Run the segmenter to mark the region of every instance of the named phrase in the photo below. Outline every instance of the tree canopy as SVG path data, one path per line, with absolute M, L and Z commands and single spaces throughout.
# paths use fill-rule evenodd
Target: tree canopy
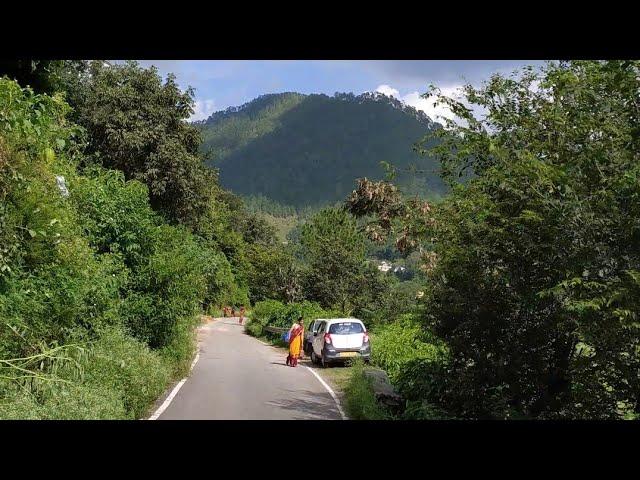
M 422 250 L 428 283 L 423 322 L 447 342 L 451 350 L 451 364 L 442 389 L 430 399 L 463 417 L 616 418 L 639 409 L 639 268 L 639 175 L 640 65 L 637 61 L 575 61 L 551 63 L 539 72 L 529 69 L 507 78 L 497 74 L 479 88 L 465 86 L 465 103 L 439 96 L 460 118 L 435 133 L 441 142 L 430 151 L 442 161 L 445 178 L 455 178 L 471 169 L 475 177 L 465 186 L 456 186 L 451 197 L 436 205 L 405 203 L 384 195 L 391 187 L 373 184 L 361 186 L 350 199 L 351 210 L 360 215 L 372 213 L 379 217 L 373 232 L 403 232 L 412 248 Z M 468 104 L 482 107 L 487 115 L 476 119 Z M 367 203 L 369 196 L 381 201 Z
M 168 75 L 164 82 L 154 67 L 143 69 L 135 62 L 128 62 L 124 64 L 106 65 L 102 62 L 91 62 L 90 73 L 83 87 L 83 101 L 75 106 L 78 123 L 87 130 L 87 162 L 123 171 L 126 178 L 139 180 L 148 186 L 152 206 L 163 213 L 169 221 L 184 223 L 195 227 L 207 209 L 211 199 L 218 191 L 216 172 L 203 166 L 204 157 L 198 152 L 201 140 L 198 129 L 186 122 L 193 112 L 193 90 L 182 91 L 178 86 L 174 75 Z

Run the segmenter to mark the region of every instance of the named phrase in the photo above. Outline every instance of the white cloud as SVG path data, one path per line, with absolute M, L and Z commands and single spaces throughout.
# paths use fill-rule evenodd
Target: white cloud
M 454 115 L 446 105 L 440 104 L 436 104 L 436 100 L 434 97 L 426 98 L 422 98 L 419 92 L 413 92 L 403 96 L 403 101 L 407 104 L 426 113 L 431 118 L 436 121 L 439 121 L 441 116 L 442 117 L 454 120 Z M 460 84 L 455 86 L 441 88 L 442 95 L 459 100 L 461 99 Z
M 400 94 L 399 90 L 394 88 L 389 85 L 384 84 L 377 87 L 375 91 L 390 96 L 397 98 L 407 105 L 414 107 L 416 110 L 420 110 L 427 114 L 432 120 L 437 121 L 442 117 L 453 119 L 454 116 L 447 106 L 440 104 L 434 105 L 435 101 L 435 97 L 425 98 L 421 97 L 421 93 L 416 91 L 405 94 L 404 96 Z M 461 93 L 460 89 L 463 85 L 454 85 L 440 88 L 442 94 L 459 100 L 461 97 Z
M 401 99 L 399 90 L 395 89 L 388 85 L 384 84 L 383 85 L 379 85 L 375 91 L 391 97 L 395 97 L 399 99 Z
M 416 91 L 401 95 L 398 89 L 386 84 L 383 84 L 377 87 L 375 91 L 396 98 L 405 104 L 411 106 L 417 110 L 422 111 L 435 121 L 444 125 L 443 118 L 454 120 L 459 124 L 464 125 L 467 123 L 461 119 L 456 117 L 447 106 L 441 103 L 437 103 L 435 97 L 423 98 L 420 92 Z M 485 109 L 477 105 L 471 104 L 465 100 L 462 94 L 462 84 L 457 84 L 440 87 L 441 94 L 459 101 L 472 110 L 475 118 L 480 119 L 487 113 Z
M 217 110 L 215 103 L 213 99 L 206 99 L 202 100 L 196 100 L 193 114 L 189 120 L 192 121 L 196 121 L 203 120 L 209 117 L 213 113 Z

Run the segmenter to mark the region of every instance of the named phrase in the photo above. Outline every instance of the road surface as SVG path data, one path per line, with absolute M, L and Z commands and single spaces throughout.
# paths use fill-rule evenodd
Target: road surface
M 201 327 L 198 332 L 199 358 L 189 377 L 160 416 L 158 420 L 187 419 L 220 419 L 231 420 L 248 419 L 252 420 L 293 419 L 319 420 L 324 419 L 341 419 L 340 412 L 331 394 L 309 370 L 299 363 L 294 369 L 285 365 L 285 357 L 281 351 L 245 334 L 244 327 L 238 324 L 237 318 L 222 318 Z

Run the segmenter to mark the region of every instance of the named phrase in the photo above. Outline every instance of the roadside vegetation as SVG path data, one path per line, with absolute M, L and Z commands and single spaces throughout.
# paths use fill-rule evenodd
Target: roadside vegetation
M 345 407 L 348 418 L 352 420 L 389 420 L 393 419 L 392 415 L 381 405 L 376 400 L 372 382 L 365 374 L 365 364 L 361 361 L 354 361 L 351 365 L 351 370 L 348 379 L 344 388 L 345 403 Z
M 301 302 L 285 303 L 275 300 L 266 300 L 255 304 L 250 319 L 245 326 L 248 333 L 254 336 L 259 337 L 265 336 L 271 339 L 280 339 L 280 334 L 265 331 L 265 327 L 290 328 L 295 321 L 301 316 L 307 319 L 330 317 L 336 314 L 335 312 L 327 311 L 323 309 L 316 303 L 305 301 Z
M 452 194 L 436 204 L 405 198 L 392 183 L 361 181 L 349 200 L 349 211 L 360 218 L 374 217 L 368 232 L 379 239 L 393 234 L 400 252 L 419 251 L 426 274 L 425 291 L 419 315 L 421 328 L 436 345 L 444 344 L 447 354 L 417 358 L 400 367 L 388 365 L 404 395 L 427 413 L 434 408 L 454 418 L 610 419 L 637 418 L 640 411 L 639 293 L 640 252 L 637 239 L 640 202 L 638 125 L 640 64 L 635 61 L 575 61 L 549 64 L 541 72 L 528 69 L 509 77 L 495 75 L 479 88 L 465 86 L 463 102 L 431 94 L 451 107 L 460 121 L 448 121 L 445 129 L 435 132 L 440 142 L 428 151 L 440 158 L 444 177 L 452 183 Z M 479 120 L 470 106 L 480 107 L 485 112 Z M 460 176 L 468 178 L 464 185 L 454 183 Z M 379 341 L 372 349 L 384 348 Z
M 407 171 L 400 182 L 359 179 L 352 194 L 341 204 L 298 211 L 257 196 L 246 201 L 220 187 L 216 170 L 207 168 L 198 128 L 185 121 L 192 113 L 193 91 L 181 91 L 171 75 L 163 81 L 154 69 L 144 69 L 133 62 L 109 67 L 100 62 L 45 62 L 34 69 L 19 65 L 11 78 L 0 79 L 0 418 L 140 418 L 171 382 L 187 372 L 194 350 L 194 328 L 201 313 L 215 314 L 225 305 L 252 307 L 245 331 L 277 343 L 280 335 L 267 332 L 266 327 L 288 328 L 297 318 L 358 317 L 371 333 L 372 367 L 385 370 L 404 403 L 393 415 L 377 402 L 364 365 L 355 361 L 344 387 L 346 408 L 353 419 L 637 419 L 640 414 L 640 140 L 640 63 L 636 61 L 579 61 L 548 64 L 543 70 L 525 69 L 511 76 L 494 75 L 480 87 L 464 86 L 462 101 L 429 92 L 429 99 L 446 104 L 458 118 L 431 130 L 415 150 L 439 162 L 449 193 L 406 191 Z M 251 142 L 238 122 L 229 122 L 241 142 Z M 386 274 L 377 268 L 382 259 L 394 265 Z M 287 221 L 271 224 L 264 213 Z
M 576 61 L 550 63 L 541 70 L 525 69 L 510 76 L 495 75 L 478 88 L 466 85 L 461 101 L 441 96 L 435 88 L 429 94 L 431 100 L 445 104 L 458 116 L 430 134 L 415 148 L 436 157 L 452 193 L 433 202 L 407 195 L 392 181 L 359 180 L 344 209 L 328 208 L 311 217 L 298 229 L 294 257 L 301 262 L 301 297 L 366 321 L 372 338 L 372 366 L 384 369 L 406 403 L 400 418 L 543 419 L 631 419 L 640 416 L 640 305 L 639 194 L 638 139 L 640 63 L 633 61 Z M 346 391 L 350 411 L 358 418 L 378 418 L 362 368 L 356 366 Z M 373 252 L 404 265 L 415 265 L 407 279 L 365 268 Z
M 164 84 L 153 69 L 144 70 L 134 64 L 106 67 L 101 63 L 45 62 L 45 72 L 28 70 L 22 86 L 7 77 L 0 79 L 0 345 L 0 418 L 111 418 L 140 419 L 170 383 L 186 373 L 195 349 L 194 330 L 199 314 L 226 304 L 248 304 L 246 245 L 243 228 L 251 217 L 226 198 L 213 172 L 205 167 L 198 151 L 198 132 L 183 121 L 190 115 L 192 93 L 180 91 L 170 77 Z M 235 207 L 244 223 L 237 227 L 229 222 Z M 41 88 L 38 93 L 25 85 L 31 80 Z

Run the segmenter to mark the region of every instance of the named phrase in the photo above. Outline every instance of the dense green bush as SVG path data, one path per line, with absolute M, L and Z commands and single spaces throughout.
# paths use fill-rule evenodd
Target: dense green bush
M 399 317 L 396 321 L 383 325 L 378 326 L 369 334 L 372 347 L 372 362 L 387 372 L 392 382 L 396 382 L 404 367 L 411 362 L 418 360 L 425 360 L 437 363 L 446 363 L 448 352 L 446 344 L 423 330 L 415 315 L 406 314 Z
M 56 370 L 56 375 L 38 384 L 32 379 L 0 383 L 0 418 L 29 419 L 137 419 L 145 415 L 150 405 L 164 390 L 171 377 L 171 366 L 157 353 L 150 351 L 145 345 L 126 335 L 119 328 L 108 328 L 100 332 L 98 340 L 85 345 L 83 355 L 79 356 L 72 368 L 64 365 Z M 46 371 L 35 372 L 43 376 L 47 375 Z
M 446 344 L 431 333 L 423 329 L 417 314 L 404 314 L 390 322 L 375 326 L 370 335 L 372 350 L 371 363 L 387 372 L 392 383 L 407 403 L 401 418 L 412 419 L 444 419 L 448 415 L 444 409 L 437 407 L 435 402 L 441 399 L 448 369 L 449 360 L 449 351 Z
M 247 323 L 245 328 L 248 333 L 257 337 L 261 336 L 265 333 L 263 329 L 268 323 L 271 318 L 274 318 L 278 311 L 284 308 L 284 304 L 282 302 L 275 300 L 267 300 L 256 303 L 254 306 L 251 317 Z
M 144 264 L 157 248 L 158 228 L 162 223 L 161 219 L 151 208 L 149 204 L 148 188 L 139 181 L 125 181 L 124 173 L 116 170 L 108 170 L 96 167 L 83 169 L 81 176 L 75 177 L 70 183 L 70 198 L 77 210 L 79 216 L 78 221 L 81 225 L 93 248 L 99 253 L 113 253 L 121 256 L 127 268 L 134 269 Z
M 134 291 L 138 293 L 136 304 L 150 307 L 144 316 L 126 316 L 128 326 L 136 337 L 144 340 L 153 348 L 161 348 L 170 343 L 175 324 L 182 318 L 193 318 L 199 311 L 200 303 L 206 292 L 206 280 L 202 272 L 201 253 L 195 240 L 186 230 L 166 225 L 159 227 L 158 238 L 161 246 L 136 273 L 136 280 L 133 285 Z M 141 297 L 148 297 L 150 301 L 145 300 L 139 301 Z
M 246 328 L 247 332 L 255 336 L 261 336 L 265 334 L 264 327 L 268 326 L 285 328 L 289 328 L 301 315 L 304 319 L 305 325 L 308 326 L 310 322 L 318 318 L 330 318 L 339 316 L 337 312 L 323 309 L 316 303 L 305 301 L 298 303 L 285 304 L 279 301 L 273 300 L 268 300 L 256 303 L 252 312 L 251 319 L 248 323 Z M 274 333 L 270 336 L 277 336 Z
M 120 288 L 122 299 L 119 310 L 119 316 L 132 334 L 155 348 L 163 348 L 170 344 L 177 347 L 173 337 L 182 327 L 178 323 L 192 325 L 191 320 L 199 309 L 235 300 L 238 295 L 230 265 L 223 253 L 214 249 L 211 243 L 193 235 L 183 228 L 164 225 L 161 218 L 149 206 L 147 187 L 135 180 L 125 181 L 122 172 L 90 168 L 70 184 L 71 199 L 77 207 L 81 222 L 92 246 L 99 253 L 109 253 L 121 259 L 125 264 L 126 281 Z
M 123 173 L 95 167 L 80 170 L 83 131 L 65 120 L 69 109 L 60 98 L 34 94 L 5 79 L 0 79 L 0 319 L 0 418 L 38 418 L 63 419 L 138 418 L 146 414 L 151 403 L 161 394 L 170 380 L 187 373 L 195 345 L 194 328 L 200 308 L 232 298 L 246 299 L 246 289 L 237 288 L 229 263 L 214 238 L 202 238 L 180 225 L 171 226 L 151 209 L 147 187 L 137 181 L 125 181 Z
M 290 251 L 280 246 L 265 246 L 254 243 L 247 248 L 247 257 L 251 266 L 249 271 L 250 291 L 250 300 L 254 303 L 270 299 L 275 299 L 283 301 L 296 301 L 302 296 L 302 282 L 300 269 Z
M 56 175 L 73 176 L 74 171 L 66 156 L 70 132 L 64 129 L 64 104 L 19 88 L 15 83 L 0 79 L 0 153 L 2 160 L 0 173 L 3 185 L 0 214 L 2 253 L 0 269 L 0 316 L 4 319 L 0 326 L 0 355 L 6 358 L 19 357 L 34 352 L 39 342 L 61 341 L 80 335 L 92 335 L 96 328 L 115 321 L 114 309 L 122 279 L 118 259 L 111 255 L 96 257 L 78 225 L 76 213 L 56 184 Z
M 640 182 L 638 120 L 639 64 L 636 60 L 551 62 L 538 72 L 531 67 L 510 76 L 495 75 L 478 88 L 467 84 L 463 89 L 464 102 L 436 95 L 459 119 L 446 122 L 446 127 L 433 132 L 440 142 L 428 152 L 440 159 L 444 177 L 453 184 L 462 176 L 469 182 L 454 187 L 451 195 L 437 205 L 402 199 L 394 185 L 362 181 L 350 199 L 350 211 L 360 216 L 374 215 L 377 219 L 370 232 L 384 236 L 396 232 L 400 251 L 420 250 L 427 277 L 422 324 L 447 343 L 451 359 L 445 376 L 431 370 L 426 362 L 416 361 L 412 375 L 405 376 L 413 391 L 423 390 L 423 397 L 460 418 L 614 419 L 629 418 L 640 413 L 640 323 L 640 255 L 639 244 Z M 485 112 L 479 119 L 474 115 L 479 109 Z
M 352 365 L 349 379 L 344 391 L 345 395 L 345 405 L 349 418 L 355 420 L 387 420 L 392 418 L 390 414 L 376 400 L 371 379 L 365 376 L 364 371 L 365 367 L 363 362 L 359 361 L 354 361 Z
M 93 345 L 86 371 L 87 383 L 93 384 L 102 389 L 106 388 L 120 392 L 127 415 L 133 418 L 140 418 L 146 413 L 149 407 L 162 393 L 173 375 L 172 366 L 174 362 L 167 362 L 157 353 L 152 351 L 143 344 L 128 336 L 119 329 L 111 329 L 101 332 L 100 340 Z

